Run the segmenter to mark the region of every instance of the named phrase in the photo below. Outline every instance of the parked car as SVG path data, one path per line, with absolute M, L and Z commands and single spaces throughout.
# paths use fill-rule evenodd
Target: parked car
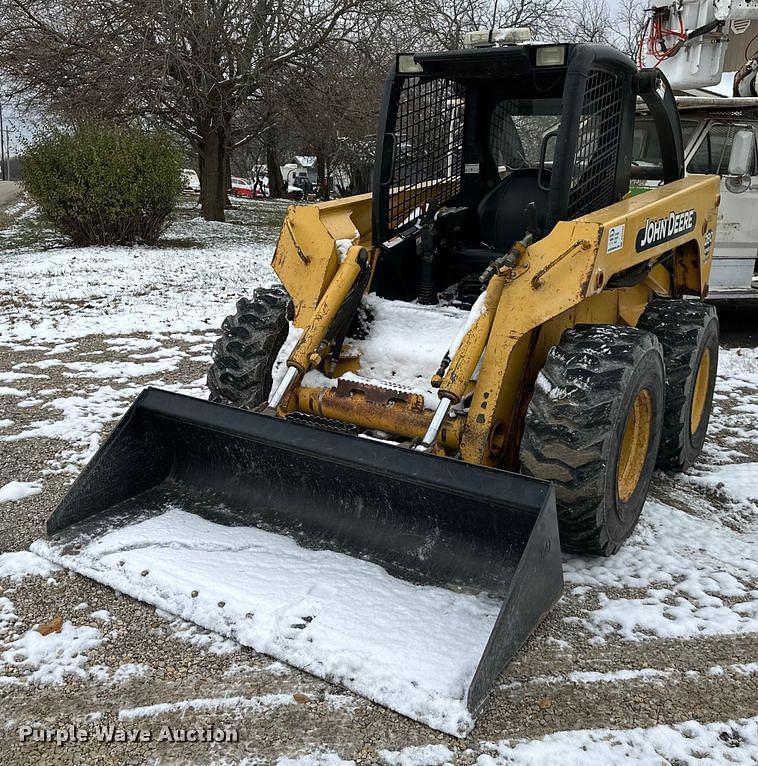
M 253 198 L 254 196 L 252 183 L 247 179 L 232 176 L 231 181 L 231 192 L 234 196 L 248 198 Z
M 182 169 L 181 172 L 184 184 L 184 189 L 189 191 L 198 192 L 200 191 L 200 181 L 198 175 L 194 169 Z

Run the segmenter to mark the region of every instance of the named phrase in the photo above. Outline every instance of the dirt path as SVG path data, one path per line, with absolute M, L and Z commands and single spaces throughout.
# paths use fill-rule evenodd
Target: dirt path
M 21 192 L 20 186 L 18 183 L 9 181 L 0 181 L 0 208 L 1 208 L 13 202 L 20 196 Z

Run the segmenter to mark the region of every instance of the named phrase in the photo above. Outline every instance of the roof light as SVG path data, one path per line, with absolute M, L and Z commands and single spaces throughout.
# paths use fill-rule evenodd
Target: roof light
M 538 67 L 561 66 L 565 65 L 565 47 L 561 45 L 559 46 L 550 46 L 538 47 L 536 50 L 536 64 Z
M 415 60 L 415 54 L 411 53 L 399 54 L 397 62 L 397 71 L 401 74 L 414 74 L 423 73 L 423 66 Z
M 488 29 L 471 31 L 464 34 L 463 48 L 490 47 L 494 47 L 495 45 L 520 44 L 531 41 L 532 38 L 531 31 L 528 27 L 511 27 L 499 29 Z

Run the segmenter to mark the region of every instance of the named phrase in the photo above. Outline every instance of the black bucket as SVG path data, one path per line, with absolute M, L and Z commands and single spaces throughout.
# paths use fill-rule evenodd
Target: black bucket
M 472 725 L 496 678 L 559 597 L 563 582 L 554 493 L 550 484 L 516 474 L 437 457 L 364 438 L 329 431 L 155 389 L 145 389 L 76 481 L 48 521 L 49 542 L 34 544 L 43 555 L 137 597 L 227 633 L 257 649 L 341 683 L 381 703 L 451 734 L 464 735 Z M 227 629 L 196 616 L 197 591 L 185 598 L 161 599 L 132 576 L 105 568 L 106 550 L 84 563 L 76 557 L 86 545 L 114 531 L 163 513 L 167 507 L 183 509 L 208 521 L 208 539 L 197 540 L 203 556 L 214 549 L 212 524 L 251 528 L 287 537 L 299 550 L 342 553 L 402 583 L 413 594 L 438 594 L 441 587 L 455 598 L 481 595 L 495 606 L 468 678 L 461 687 L 461 709 L 470 715 L 456 716 L 443 706 L 430 714 L 421 702 L 406 705 L 395 692 L 375 692 L 376 687 L 331 666 L 327 658 L 309 662 L 304 642 L 296 652 L 247 634 L 234 619 L 226 618 Z M 176 555 L 183 542 L 172 543 L 170 530 L 155 550 Z M 441 657 L 446 656 L 447 635 L 434 636 L 437 626 L 430 625 L 423 641 L 439 640 Z M 251 552 L 249 572 L 243 557 L 239 576 L 252 577 L 257 563 Z M 319 616 L 305 618 L 301 628 L 316 631 Z M 226 613 L 232 606 L 220 599 L 219 608 Z M 433 701 L 435 690 L 424 690 Z

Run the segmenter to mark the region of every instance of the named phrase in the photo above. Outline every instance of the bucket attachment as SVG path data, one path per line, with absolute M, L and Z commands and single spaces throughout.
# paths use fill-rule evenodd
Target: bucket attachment
M 558 598 L 563 584 L 554 492 L 548 483 L 504 472 L 155 389 L 145 389 L 79 477 L 47 523 L 49 538 L 34 543 L 35 552 L 82 574 L 347 688 L 456 737 L 467 734 L 498 675 Z

